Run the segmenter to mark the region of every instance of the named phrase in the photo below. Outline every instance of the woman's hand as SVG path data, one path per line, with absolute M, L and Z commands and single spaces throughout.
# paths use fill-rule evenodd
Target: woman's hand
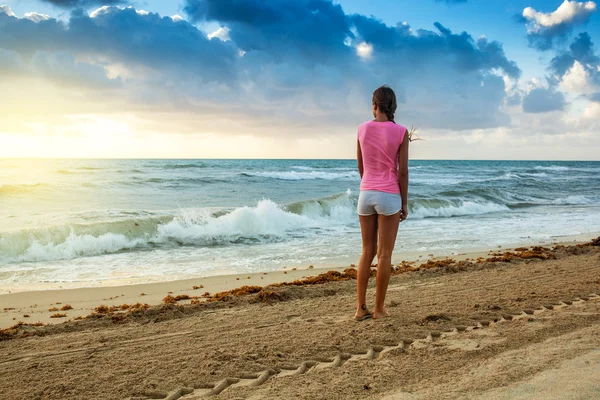
M 403 205 L 400 213 L 400 221 L 404 221 L 408 216 L 408 207 Z

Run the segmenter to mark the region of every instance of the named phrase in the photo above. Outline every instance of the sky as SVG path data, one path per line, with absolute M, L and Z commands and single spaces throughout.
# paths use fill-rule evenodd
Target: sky
M 397 122 L 416 131 L 424 140 L 411 143 L 411 159 L 501 159 L 600 160 L 600 18 L 595 1 L 545 0 L 25 0 L 0 0 L 0 157 L 145 158 L 354 158 L 356 153 L 356 127 L 371 117 L 371 94 L 381 84 L 391 85 L 398 98 Z

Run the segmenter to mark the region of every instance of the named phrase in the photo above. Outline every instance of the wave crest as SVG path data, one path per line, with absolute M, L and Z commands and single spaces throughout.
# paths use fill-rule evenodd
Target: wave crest
M 470 201 L 429 200 L 423 199 L 412 203 L 409 211 L 411 217 L 419 219 L 437 217 L 452 217 L 472 215 L 479 215 L 497 212 L 510 211 L 506 205 L 489 202 L 482 203 Z
M 361 179 L 357 171 L 333 172 L 319 171 L 313 170 L 311 171 L 279 171 L 257 172 L 245 172 L 240 174 L 241 176 L 252 177 L 258 177 L 283 180 L 315 180 L 319 179 L 324 180 L 354 180 Z

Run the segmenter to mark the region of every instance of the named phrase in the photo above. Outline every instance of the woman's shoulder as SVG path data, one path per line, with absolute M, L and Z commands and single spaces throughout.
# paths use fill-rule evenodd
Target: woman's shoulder
M 358 125 L 357 131 L 359 136 L 364 135 L 366 131 L 367 131 L 371 121 L 366 121 Z
M 396 123 L 396 128 L 400 133 L 404 134 L 407 130 L 407 128 L 400 124 Z

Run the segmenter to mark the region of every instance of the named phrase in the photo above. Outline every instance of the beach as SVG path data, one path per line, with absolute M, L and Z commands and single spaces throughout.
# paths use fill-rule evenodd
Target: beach
M 6 0 L 0 8 L 0 400 L 464 400 L 600 400 L 600 69 L 598 0 L 511 1 L 207 0 Z
M 293 285 L 277 285 L 259 288 L 252 294 L 209 297 L 190 305 L 188 299 L 154 305 L 127 312 L 105 310 L 80 320 L 39 327 L 24 326 L 4 333 L 0 346 L 0 392 L 6 398 L 133 399 L 165 398 L 198 399 L 208 397 L 231 399 L 301 398 L 306 399 L 359 398 L 412 399 L 496 398 L 563 398 L 567 390 L 572 399 L 591 399 L 599 393 L 600 340 L 600 248 L 597 240 L 585 244 L 511 250 L 493 249 L 480 256 L 459 261 L 442 258 L 421 263 L 401 264 L 391 278 L 386 304 L 391 315 L 389 319 L 354 322 L 355 286 L 351 268 L 322 275 L 320 270 L 281 271 L 281 275 L 300 279 Z M 147 290 L 158 298 L 171 292 L 173 296 L 206 290 L 189 288 L 199 282 L 192 280 Z M 69 301 L 67 292 L 43 292 L 39 299 L 49 305 Z M 104 305 L 132 302 L 125 286 L 101 294 L 125 297 Z M 229 277 L 233 285 L 255 284 L 261 277 L 252 275 L 246 282 Z M 371 279 L 367 301 L 373 302 L 375 280 Z M 309 276 L 329 277 L 308 284 Z
M 562 398 L 566 389 L 585 400 L 597 392 L 599 330 L 600 258 L 597 242 L 600 213 L 598 162 L 518 161 L 412 161 L 408 219 L 401 223 L 392 261 L 394 268 L 386 301 L 390 319 L 354 322 L 356 265 L 362 249 L 356 207 L 359 180 L 353 160 L 38 160 L 33 167 L 23 160 L 1 160 L 0 165 L 0 381 L 0 397 L 14 399 L 198 399 L 208 397 L 227 399 L 359 399 Z M 368 304 L 374 306 L 374 278 L 368 289 Z

